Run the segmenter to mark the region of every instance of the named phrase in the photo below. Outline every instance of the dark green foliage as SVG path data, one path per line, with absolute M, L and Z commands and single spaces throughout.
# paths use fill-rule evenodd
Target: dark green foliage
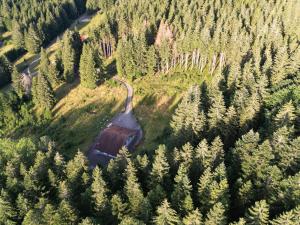
M 62 47 L 62 62 L 64 71 L 63 75 L 65 80 L 68 82 L 72 82 L 75 78 L 78 72 L 78 68 L 80 59 L 82 45 L 79 34 L 78 32 L 68 30 L 70 31 L 65 32 L 62 42 L 63 46 Z
M 118 45 L 117 66 L 118 71 L 121 75 L 133 78 L 139 77 L 146 74 L 149 72 L 153 74 L 154 69 L 156 64 L 155 61 L 155 52 L 153 52 L 153 49 L 149 51 L 152 55 L 151 58 L 148 58 L 148 52 L 146 41 L 144 35 L 143 37 L 126 39 L 121 39 Z
M 92 89 L 97 87 L 97 83 L 100 79 L 100 76 L 103 75 L 102 62 L 97 53 L 91 45 L 85 44 L 83 48 L 80 60 L 80 66 L 79 68 L 81 85 L 88 88 Z
M 43 34 L 38 31 L 38 29 L 34 24 L 30 25 L 28 30 L 26 34 L 25 35 L 25 46 L 27 50 L 31 53 L 37 53 L 39 52 L 41 47 L 44 40 Z
M 22 83 L 22 79 L 21 75 L 17 69 L 18 68 L 14 67 L 11 75 L 12 85 L 14 89 L 14 90 L 18 95 L 18 96 L 22 97 L 24 93 L 24 89 Z
M 42 45 L 47 44 L 67 27 L 70 23 L 73 20 L 85 11 L 85 1 L 83 0 L 44 1 L 32 0 L 27 1 L 19 0 L 12 2 L 5 0 L 0 2 L 0 13 L 5 29 L 12 31 L 12 39 L 16 49 L 26 48 L 29 52 L 38 53 Z
M 102 60 L 116 60 L 118 75 L 133 79 L 144 76 L 156 76 L 164 87 L 169 88 L 161 77 L 171 77 L 175 71 L 182 75 L 179 80 L 192 79 L 199 73 L 206 83 L 193 85 L 183 96 L 172 117 L 170 125 L 171 136 L 158 137 L 167 144 L 159 146 L 155 152 L 150 149 L 143 156 L 136 152 L 131 155 L 125 148 L 105 167 L 88 171 L 88 163 L 82 151 L 65 160 L 62 156 L 64 149 L 56 148 L 54 143 L 45 137 L 36 142 L 29 139 L 22 139 L 15 142 L 9 139 L 0 140 L 0 218 L 0 223 L 10 222 L 20 224 L 192 224 L 217 225 L 234 224 L 238 225 L 253 224 L 298 224 L 300 199 L 299 184 L 300 172 L 299 105 L 300 101 L 299 12 L 300 3 L 296 1 L 229 1 L 215 0 L 187 1 L 173 0 L 167 1 L 111 0 L 97 1 L 89 0 L 86 5 L 89 12 L 102 11 L 100 25 L 90 30 L 81 55 L 82 44 L 78 32 L 69 31 L 64 35 L 61 48 L 56 55 L 55 62 L 50 62 L 44 50 L 41 55 L 40 74 L 34 78 L 32 93 L 35 105 L 43 107 L 50 120 L 51 110 L 55 102 L 51 85 L 55 86 L 63 79 L 71 83 L 79 74 L 83 86 L 94 88 L 103 76 Z M 33 52 L 45 44 L 60 30 L 85 9 L 83 0 L 50 1 L 12 1 L 2 0 L 0 10 L 3 17 L 2 27 L 13 31 L 13 43 L 19 47 L 25 46 Z M 12 77 L 15 92 L 0 95 L 0 120 L 1 136 L 16 137 L 14 131 L 22 132 L 22 126 L 34 126 L 34 118 L 30 99 L 21 98 L 18 71 L 14 70 Z M 8 62 L 4 59 L 1 65 L 7 79 L 11 72 Z M 41 136 L 33 130 L 30 135 Z
M 11 132 L 15 131 L 20 127 L 33 125 L 35 122 L 35 116 L 33 115 L 32 108 L 32 104 L 26 102 L 18 96 L 17 92 L 11 91 L 7 93 L 0 93 L 0 136 L 8 136 L 12 133 Z
M 55 94 L 52 88 L 50 83 L 47 78 L 44 74 L 39 74 L 38 76 L 34 77 L 33 81 L 32 90 L 33 100 L 35 105 L 44 109 L 52 109 L 56 101 L 55 98 Z
M 11 80 L 11 74 L 12 70 L 11 65 L 7 58 L 4 56 L 0 56 L 0 87 L 2 87 L 8 84 Z

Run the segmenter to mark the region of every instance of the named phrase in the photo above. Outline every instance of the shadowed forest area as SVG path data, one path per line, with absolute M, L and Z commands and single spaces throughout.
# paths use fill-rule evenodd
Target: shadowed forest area
M 44 225 L 51 224 L 79 224 L 83 225 L 102 224 L 140 225 L 144 224 L 167 225 L 299 225 L 300 217 L 300 38 L 300 1 L 290 0 L 171 0 L 167 1 L 155 0 L 148 1 L 130 0 L 43 0 L 0 0 L 0 146 L 0 224 Z M 115 115 L 123 111 L 127 94 L 123 87 L 113 79 L 116 75 L 130 84 L 134 88 L 133 113 L 142 127 L 144 138 L 133 153 L 122 147 L 116 157 L 107 166 L 99 165 L 91 171 L 86 153 L 95 138 Z M 23 70 L 31 66 L 34 58 L 39 58 L 34 69 L 38 75 L 27 74 Z M 84 23 L 77 22 L 79 17 L 84 18 Z M 54 40 L 54 46 L 47 47 Z

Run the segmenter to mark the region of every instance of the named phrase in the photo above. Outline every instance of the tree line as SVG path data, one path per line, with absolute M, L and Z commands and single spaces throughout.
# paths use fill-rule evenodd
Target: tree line
M 57 149 L 55 142 L 46 137 L 35 139 L 25 138 L 18 140 L 0 139 L 0 189 L 0 223 L 35 224 L 200 224 L 208 225 L 243 224 L 289 224 L 296 225 L 300 222 L 299 211 L 300 141 L 299 137 L 300 117 L 299 107 L 300 47 L 300 35 L 296 11 L 300 6 L 298 2 L 286 0 L 274 1 L 181 1 L 175 0 L 163 2 L 159 1 L 144 2 L 133 0 L 123 0 L 113 3 L 106 1 L 88 1 L 88 9 L 92 12 L 100 9 L 104 15 L 103 23 L 89 34 L 89 40 L 82 43 L 77 31 L 68 31 L 62 39 L 60 49 L 51 62 L 46 50 L 42 49 L 39 73 L 33 80 L 30 100 L 24 99 L 24 83 L 13 76 L 14 91 L 0 98 L 1 116 L 0 127 L 9 130 L 33 120 L 42 121 L 50 117 L 51 110 L 56 101 L 53 89 L 62 82 L 73 82 L 78 76 L 83 87 L 95 88 L 106 72 L 102 61 L 109 57 L 116 57 L 118 73 L 127 78 L 139 76 L 151 76 L 157 73 L 171 73 L 177 71 L 194 73 L 198 72 L 209 77 L 205 82 L 191 86 L 184 95 L 174 112 L 170 124 L 171 134 L 162 138 L 165 143 L 152 152 L 131 155 L 125 148 L 107 167 L 98 167 L 90 172 L 85 156 L 80 152 L 71 159 L 63 158 L 63 149 Z M 30 118 L 31 104 L 44 108 L 46 113 L 43 118 Z
M 67 27 L 71 24 L 70 23 L 85 11 L 85 1 L 81 0 L 46 1 L 31 0 L 27 1 L 19 0 L 12 2 L 8 0 L 2 0 L 0 3 L 1 28 L 12 32 L 12 41 L 16 49 L 25 49 L 32 53 L 38 53 L 41 47 L 47 44 Z

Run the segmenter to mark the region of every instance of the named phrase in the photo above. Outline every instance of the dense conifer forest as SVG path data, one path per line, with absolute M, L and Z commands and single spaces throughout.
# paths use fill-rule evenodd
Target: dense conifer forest
M 125 225 L 142 224 L 171 225 L 179 224 L 190 225 L 268 225 L 300 225 L 300 25 L 300 1 L 290 0 L 173 0 L 166 1 L 156 0 L 147 1 L 131 0 L 41 0 L 0 0 L 1 27 L 2 31 L 12 31 L 12 40 L 16 48 L 23 48 L 33 53 L 41 53 L 37 76 L 24 75 L 5 55 L 0 57 L 0 87 L 11 81 L 11 89 L 0 92 L 0 224 L 22 224 L 26 225 L 45 224 L 121 224 Z M 48 128 L 56 116 L 54 107 L 61 99 L 56 90 L 65 85 L 77 83 L 84 88 L 92 90 L 108 82 L 115 73 L 132 83 L 138 79 L 182 76 L 182 85 L 194 76 L 201 76 L 201 82 L 195 83 L 182 93 L 179 103 L 174 107 L 168 128 L 161 138 L 161 142 L 154 150 L 130 152 L 124 147 L 115 159 L 106 166 L 100 165 L 91 171 L 84 149 L 74 149 L 75 155 L 66 154 L 57 139 L 56 130 Z M 100 15 L 97 25 L 90 29 L 84 41 L 77 28 L 67 30 L 59 42 L 59 47 L 55 53 L 47 51 L 46 45 L 70 25 L 71 21 L 83 13 Z M 161 79 L 159 85 L 168 90 L 168 82 Z M 66 118 L 58 121 L 63 124 Z

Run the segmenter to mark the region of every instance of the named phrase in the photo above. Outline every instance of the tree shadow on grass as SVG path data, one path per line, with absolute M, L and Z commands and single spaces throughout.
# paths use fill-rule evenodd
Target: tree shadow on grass
M 23 61 L 22 61 L 16 65 L 16 66 L 19 71 L 24 71 L 29 65 L 30 67 L 31 62 L 37 59 L 37 55 L 33 55 L 31 56 L 27 59 L 24 58 Z M 22 56 L 24 55 L 20 56 L 21 57 L 16 60 L 16 61 L 20 60 L 20 58 L 24 57 Z M 25 72 L 27 72 L 26 70 Z
M 150 94 L 144 96 L 134 107 L 134 113 L 141 126 L 143 130 L 144 136 L 142 142 L 137 149 L 137 153 L 153 152 L 157 148 L 159 144 L 167 144 L 171 133 L 170 122 L 174 111 L 177 106 L 178 102 L 178 98 L 174 95 L 162 103 L 159 104 L 160 98 L 154 94 Z
M 103 77 L 107 80 L 110 79 L 117 74 L 116 61 L 116 59 L 113 59 L 106 67 L 105 72 L 105 76 Z
M 55 92 L 57 100 L 57 102 L 58 102 L 66 96 L 67 96 L 69 92 L 77 87 L 80 83 L 80 81 L 78 77 L 76 80 L 75 80 L 71 83 L 66 83 L 66 82 L 62 84 L 57 88 L 56 88 Z
M 120 112 L 123 106 L 115 100 L 111 100 L 104 103 L 99 100 L 91 103 L 80 108 L 76 108 L 68 112 L 64 115 L 52 122 L 43 132 L 45 135 L 49 135 L 53 140 L 57 142 L 58 149 L 62 154 L 68 158 L 73 157 L 79 149 L 84 152 L 86 152 L 97 136 L 100 132 L 118 112 Z

